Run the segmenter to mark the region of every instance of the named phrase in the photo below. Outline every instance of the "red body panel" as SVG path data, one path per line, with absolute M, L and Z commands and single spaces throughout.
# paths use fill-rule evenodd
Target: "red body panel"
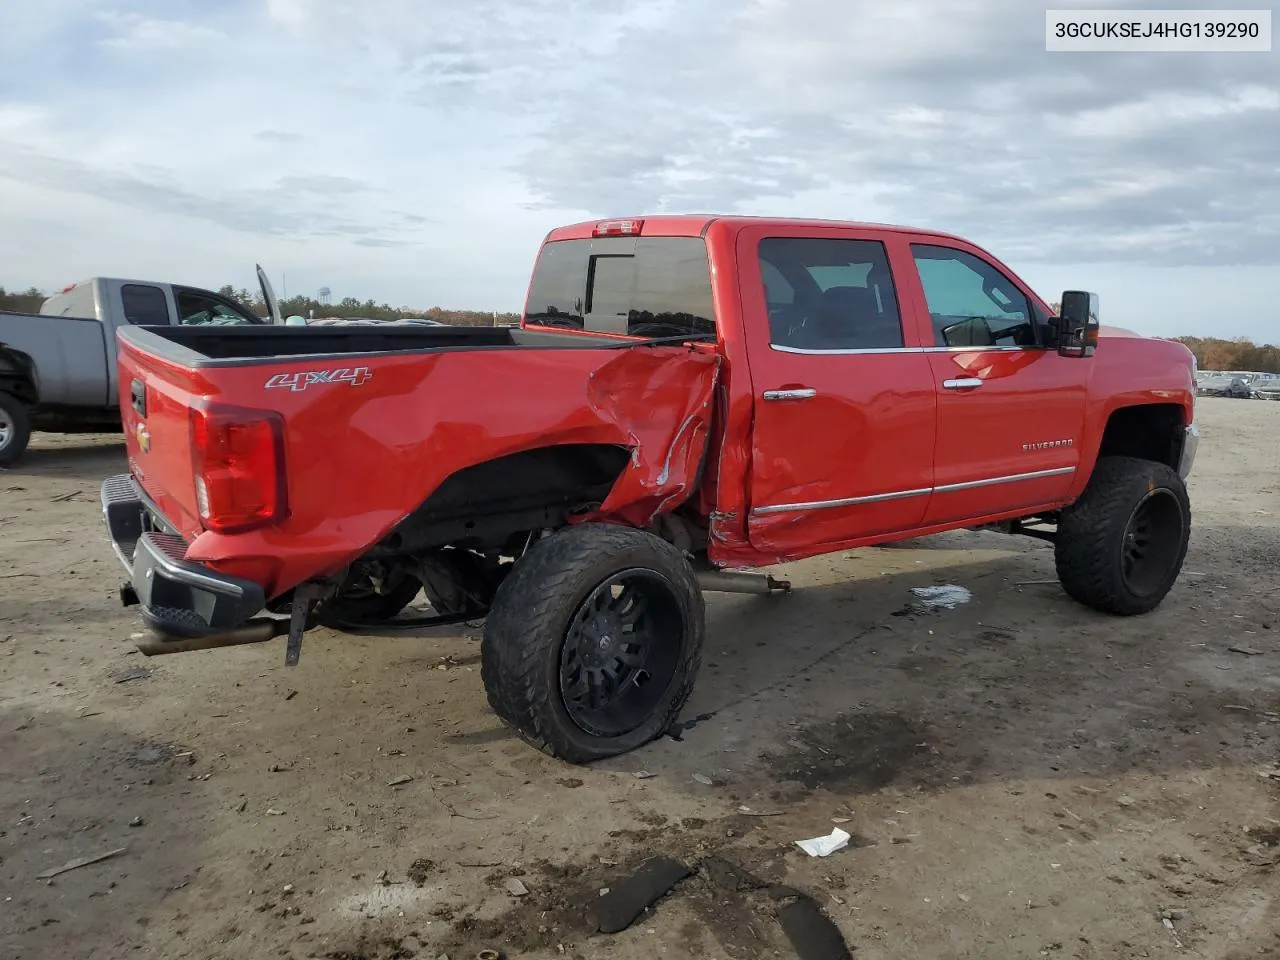
M 709 527 L 709 556 L 719 566 L 755 566 L 1053 510 L 1077 498 L 1088 481 L 1108 418 L 1120 406 L 1175 403 L 1190 424 L 1195 400 L 1191 353 L 1178 343 L 1104 334 L 1093 357 L 1072 359 L 1042 348 L 938 348 L 909 244 L 918 241 L 965 250 L 1006 274 L 1047 314 L 1045 303 L 992 255 L 956 237 L 899 227 L 814 221 L 664 216 L 643 219 L 642 236 L 705 237 L 710 263 L 718 344 L 621 350 L 518 348 L 362 357 L 373 377 L 361 385 L 335 384 L 305 391 L 263 390 L 269 376 L 315 368 L 299 359 L 188 369 L 122 343 L 120 383 L 131 468 L 151 497 L 190 542 L 188 558 L 263 582 L 274 596 L 310 577 L 339 570 L 374 544 L 458 470 L 515 452 L 554 444 L 606 442 L 631 449 L 630 463 L 593 519 L 644 526 L 685 502 Z M 902 349 L 819 354 L 772 348 L 755 244 L 766 235 L 880 240 L 887 250 L 905 331 Z M 209 399 L 282 414 L 290 516 L 272 527 L 229 537 L 201 530 L 195 507 L 186 410 Z M 150 450 L 141 450 L 126 385 L 136 376 L 148 383 Z M 593 222 L 556 229 L 546 242 L 592 237 Z M 764 391 L 813 388 L 807 402 L 765 401 Z M 981 389 L 949 389 L 946 381 L 980 376 Z
M 263 565 L 274 567 L 267 595 L 275 595 L 313 576 L 341 569 L 398 524 L 450 475 L 466 467 L 534 447 L 576 443 L 611 444 L 631 448 L 633 457 L 596 517 L 643 526 L 690 495 L 705 448 L 719 357 L 713 351 L 671 347 L 619 351 L 586 349 L 542 350 L 536 348 L 374 357 L 364 361 L 373 375 L 361 385 L 333 384 L 298 392 L 263 389 L 270 376 L 324 366 L 299 360 L 179 371 L 122 343 L 122 405 L 130 468 L 157 505 L 191 543 L 186 557 L 260 582 Z M 279 411 L 286 424 L 285 455 L 290 516 L 276 525 L 244 534 L 224 535 L 202 530 L 196 517 L 186 407 L 212 398 L 244 407 Z M 140 374 L 155 397 L 146 421 L 151 437 L 149 453 L 140 449 L 126 385 Z

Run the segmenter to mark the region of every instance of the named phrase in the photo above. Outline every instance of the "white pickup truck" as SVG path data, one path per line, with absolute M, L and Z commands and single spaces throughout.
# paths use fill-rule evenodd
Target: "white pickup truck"
M 71 285 L 45 301 L 37 314 L 0 313 L 0 467 L 15 464 L 25 451 L 33 429 L 55 432 L 115 432 L 121 429 L 116 368 L 116 331 L 120 326 L 225 325 L 280 323 L 279 307 L 265 274 L 259 265 L 258 275 L 270 316 L 263 320 L 238 302 L 208 290 L 174 284 L 99 277 Z

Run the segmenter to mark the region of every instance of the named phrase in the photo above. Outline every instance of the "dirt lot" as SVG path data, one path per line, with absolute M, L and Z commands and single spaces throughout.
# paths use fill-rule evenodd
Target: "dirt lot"
M 1192 486 L 1195 534 L 1183 578 L 1158 613 L 1130 621 L 1098 616 L 1068 601 L 1054 582 L 1050 546 L 994 534 L 957 534 L 786 567 L 800 589 L 789 597 L 710 597 L 706 667 L 681 731 L 633 755 L 588 770 L 555 763 L 517 742 L 488 713 L 479 679 L 477 629 L 378 638 L 309 633 L 299 667 L 284 668 L 282 643 L 146 659 L 127 640 L 137 621 L 115 596 L 123 575 L 100 530 L 98 480 L 124 468 L 120 445 L 104 439 L 39 437 L 25 463 L 0 476 L 0 958 L 315 958 L 472 957 L 488 946 L 513 957 L 742 958 L 794 957 L 763 892 L 733 892 L 701 870 L 622 935 L 584 934 L 578 909 L 648 853 L 724 857 L 769 882 L 783 882 L 818 899 L 861 958 L 1232 958 L 1280 956 L 1280 781 L 1259 773 L 1280 760 L 1280 403 L 1202 401 L 1203 444 Z M 968 586 L 973 602 L 949 612 L 909 613 L 910 587 L 937 583 Z M 829 832 L 837 820 L 855 842 L 827 859 L 808 859 L 792 841 Z M 74 859 L 124 849 L 112 858 L 43 881 L 37 876 Z M 517 876 L 528 894 L 507 892 Z

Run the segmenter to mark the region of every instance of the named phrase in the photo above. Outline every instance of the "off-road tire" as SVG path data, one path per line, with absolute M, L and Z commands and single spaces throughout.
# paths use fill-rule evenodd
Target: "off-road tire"
M 1055 543 L 1055 563 L 1058 577 L 1067 594 L 1080 603 L 1104 613 L 1126 616 L 1145 614 L 1155 609 L 1169 592 L 1181 571 L 1190 538 L 1191 509 L 1185 485 L 1176 471 L 1164 464 L 1131 457 L 1100 457 L 1081 499 L 1060 514 Z M 1162 551 L 1168 570 L 1143 589 L 1137 589 L 1124 572 L 1123 556 L 1128 528 L 1139 507 L 1156 497 L 1164 507 L 1161 528 L 1169 540 Z
M 535 543 L 499 587 L 485 625 L 481 663 L 482 678 L 491 708 L 527 742 L 553 757 L 578 764 L 627 753 L 662 735 L 669 729 L 689 697 L 701 662 L 705 614 L 704 601 L 691 565 L 676 547 L 650 534 L 632 528 L 603 524 L 583 524 L 569 527 Z M 574 722 L 564 704 L 560 687 L 560 661 L 567 630 L 580 606 L 595 589 L 617 573 L 638 569 L 652 572 L 664 578 L 679 609 L 684 629 L 684 647 L 663 695 L 640 724 L 628 732 L 610 737 L 593 735 Z
M 22 457 L 28 446 L 31 434 L 31 421 L 28 405 L 11 394 L 0 391 L 0 408 L 12 425 L 12 433 L 8 443 L 0 451 L 0 467 L 12 466 Z

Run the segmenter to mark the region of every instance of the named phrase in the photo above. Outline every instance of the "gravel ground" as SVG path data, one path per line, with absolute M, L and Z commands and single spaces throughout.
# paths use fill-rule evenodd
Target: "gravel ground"
M 1280 781 L 1263 775 L 1280 761 L 1280 404 L 1209 399 L 1199 404 L 1204 440 L 1191 486 L 1195 532 L 1184 574 L 1163 607 L 1142 619 L 1107 618 L 1070 603 L 1055 582 L 1049 545 L 995 534 L 959 533 L 786 566 L 798 589 L 787 597 L 710 596 L 705 670 L 679 731 L 631 755 L 586 769 L 558 764 L 520 743 L 488 712 L 479 678 L 477 629 L 447 629 L 420 636 L 352 637 L 321 630 L 308 634 L 300 666 L 283 667 L 283 642 L 149 659 L 132 650 L 136 620 L 115 595 L 123 574 L 102 533 L 96 489 L 102 476 L 124 470 L 122 447 L 108 438 L 38 436 L 26 461 L 0 477 L 0 956 L 22 960 L 89 958 L 471 958 L 490 947 L 512 958 L 794 958 L 765 891 L 736 889 L 707 864 L 621 935 L 585 933 L 580 909 L 647 855 L 666 852 L 693 866 L 714 855 L 813 897 L 861 958 L 1232 958 L 1280 956 Z M 909 613 L 911 586 L 962 584 L 974 600 L 952 611 Z M 838 826 L 854 835 L 849 848 L 811 860 L 793 844 Z M 46 880 L 39 876 L 82 856 L 115 855 Z

